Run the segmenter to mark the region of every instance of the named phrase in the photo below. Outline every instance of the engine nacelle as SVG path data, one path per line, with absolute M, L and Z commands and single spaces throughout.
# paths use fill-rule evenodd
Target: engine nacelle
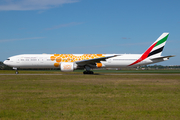
M 70 72 L 75 70 L 76 68 L 77 70 L 77 64 L 76 63 L 68 62 L 62 62 L 60 66 L 61 70 L 61 71 L 66 72 Z
M 96 67 L 98 68 L 105 67 L 105 65 L 101 63 L 96 63 Z

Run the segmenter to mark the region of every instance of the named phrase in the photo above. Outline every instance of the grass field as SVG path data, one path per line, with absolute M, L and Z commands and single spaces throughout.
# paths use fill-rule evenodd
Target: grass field
M 93 69 L 94 73 L 101 74 L 106 73 L 110 74 L 108 73 L 112 74 L 116 73 L 121 74 L 128 74 L 137 73 L 144 74 L 148 73 L 152 74 L 150 73 L 157 74 L 180 74 L 180 70 L 179 69 L 177 70 L 94 70 Z M 20 74 L 83 74 L 83 71 L 85 70 L 76 70 L 73 72 L 62 72 L 59 70 L 18 70 Z M 15 74 L 15 70 L 0 70 L 0 74 Z
M 103 76 L 104 72 L 97 72 L 101 75 L 84 75 L 78 70 L 75 75 L 71 73 L 67 75 L 0 75 L 0 119 L 65 119 L 71 119 L 75 120 L 84 119 L 100 120 L 109 119 L 147 119 L 151 120 L 168 119 L 176 120 L 180 119 L 180 75 L 176 74 L 160 75 L 104 75 Z M 32 74 L 39 73 L 41 74 L 46 73 L 61 73 L 63 72 L 55 71 L 50 72 L 48 71 L 20 71 L 21 74 L 28 73 Z M 0 71 L 0 74 L 5 73 L 11 73 L 11 71 Z M 172 73 L 177 73 L 175 72 L 169 72 Z

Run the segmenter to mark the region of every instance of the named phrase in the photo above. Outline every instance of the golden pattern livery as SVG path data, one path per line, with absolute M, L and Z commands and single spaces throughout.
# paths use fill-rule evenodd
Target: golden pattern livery
M 54 63 L 55 68 L 56 67 L 59 67 L 61 61 L 62 62 L 74 62 L 84 60 L 92 59 L 102 57 L 106 57 L 102 54 L 86 54 L 80 55 L 66 54 L 55 54 L 50 57 L 51 61 L 56 61 L 56 63 Z

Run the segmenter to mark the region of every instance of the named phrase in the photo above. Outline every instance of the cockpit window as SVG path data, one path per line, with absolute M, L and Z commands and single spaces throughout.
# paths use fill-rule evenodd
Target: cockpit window
M 11 59 L 6 59 L 9 60 Z

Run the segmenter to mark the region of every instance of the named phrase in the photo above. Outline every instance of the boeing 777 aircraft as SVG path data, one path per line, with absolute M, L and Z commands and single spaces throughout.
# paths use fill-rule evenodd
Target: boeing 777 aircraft
M 84 74 L 93 74 L 93 71 L 90 70 L 93 68 L 112 68 L 129 67 L 133 67 L 145 65 L 159 62 L 168 60 L 170 57 L 174 57 L 172 55 L 168 56 L 161 56 L 164 47 L 169 34 L 170 33 L 163 33 L 143 54 L 25 54 L 13 56 L 4 61 L 4 64 L 12 67 L 16 70 L 16 74 L 18 74 L 18 69 L 21 68 L 60 68 L 63 72 L 73 71 L 78 68 L 83 68 L 85 69 Z

